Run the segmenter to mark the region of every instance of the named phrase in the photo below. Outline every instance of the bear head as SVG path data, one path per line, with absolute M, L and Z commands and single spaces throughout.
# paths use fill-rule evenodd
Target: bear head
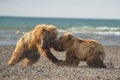
M 44 49 L 49 49 L 51 47 L 51 43 L 57 38 L 57 30 L 55 26 L 51 25 L 46 25 L 42 24 L 44 25 L 39 25 L 35 27 L 34 31 L 34 35 L 35 39 L 38 44 L 42 44 L 40 46 Z
M 59 40 L 62 44 L 62 47 L 60 47 L 64 49 L 64 50 L 69 47 L 71 46 L 71 45 L 74 41 L 73 42 L 74 38 L 74 35 L 72 33 L 68 32 L 64 34 L 59 38 Z

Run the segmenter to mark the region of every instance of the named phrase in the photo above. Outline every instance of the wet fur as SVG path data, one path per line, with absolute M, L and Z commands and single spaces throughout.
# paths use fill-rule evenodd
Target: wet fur
M 46 25 L 42 24 L 44 25 L 38 25 L 31 31 L 23 35 L 18 41 L 16 45 L 15 50 L 14 50 L 12 55 L 9 61 L 8 62 L 9 65 L 14 65 L 23 59 L 24 59 L 24 64 L 27 65 L 31 65 L 35 63 L 39 60 L 40 56 L 41 55 L 45 57 L 54 63 L 56 63 L 60 61 L 50 52 L 50 48 L 53 46 L 51 45 L 53 41 L 54 41 L 57 36 L 57 32 L 56 27 L 55 27 L 52 25 Z
M 87 64 L 91 67 L 98 67 L 96 68 L 101 67 L 105 67 L 105 65 L 103 63 L 104 57 L 105 59 L 105 54 L 104 47 L 98 42 L 94 40 L 85 40 L 79 39 L 75 37 L 74 36 L 72 33 L 67 33 L 63 34 L 60 38 L 60 42 L 64 45 L 63 46 L 64 51 L 66 51 L 66 56 L 65 61 L 62 62 L 58 65 L 69 66 L 78 66 L 80 61 L 86 61 Z

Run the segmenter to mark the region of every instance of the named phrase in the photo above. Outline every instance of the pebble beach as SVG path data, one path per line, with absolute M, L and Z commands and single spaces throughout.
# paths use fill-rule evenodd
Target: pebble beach
M 56 18 L 28 17 L 16 17 L 0 16 L 0 80 L 120 80 L 120 20 L 102 19 L 81 19 L 75 18 L 77 19 L 69 18 Z M 40 57 L 39 61 L 32 66 L 26 66 L 26 68 L 23 64 L 23 61 L 21 61 L 17 64 L 13 66 L 9 66 L 7 63 L 11 56 L 17 42 L 21 36 L 30 31 L 38 24 L 51 24 L 55 26 L 56 26 L 58 33 L 58 37 L 67 32 L 71 32 L 77 37 L 83 39 L 93 39 L 98 41 L 105 46 L 106 57 L 105 58 L 104 62 L 107 67 L 107 68 L 89 68 L 85 62 L 80 62 L 79 66 L 77 67 L 58 66 L 54 64 L 43 56 Z M 65 52 L 58 52 L 51 50 L 52 53 L 59 59 L 65 59 Z
M 0 80 L 120 80 L 120 46 L 118 45 L 108 45 L 110 46 L 105 46 L 106 56 L 104 62 L 106 64 L 107 68 L 92 68 L 88 67 L 86 63 L 81 61 L 78 67 L 76 67 L 58 66 L 54 64 L 42 56 L 40 57 L 39 61 L 32 66 L 27 66 L 25 67 L 21 61 L 17 64 L 13 66 L 9 66 L 7 63 L 15 47 L 16 46 L 0 46 Z M 58 52 L 51 50 L 54 55 L 59 59 L 63 59 L 63 61 L 65 57 L 65 53 L 63 52 Z

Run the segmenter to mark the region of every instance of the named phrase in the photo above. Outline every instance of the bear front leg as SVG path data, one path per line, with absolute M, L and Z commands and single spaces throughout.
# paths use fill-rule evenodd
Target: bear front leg
M 25 58 L 25 53 L 26 49 L 24 44 L 24 40 L 21 38 L 17 43 L 17 44 L 13 53 L 12 54 L 12 55 L 9 61 L 8 62 L 9 65 L 14 65 L 20 61 L 24 58 Z
M 37 45 L 38 50 L 40 54 L 41 54 L 45 57 L 51 61 L 55 64 L 60 62 L 61 61 L 57 59 L 50 51 L 50 49 L 43 49 L 39 46 L 41 45 Z
M 75 67 L 78 66 L 80 61 L 79 60 L 75 55 L 74 56 L 72 52 L 72 54 L 70 53 L 66 53 L 66 57 L 65 61 L 64 61 L 57 65 L 64 66 L 71 66 Z
M 45 49 L 42 53 L 43 55 L 51 61 L 56 64 L 57 63 L 60 61 L 51 53 L 49 49 L 46 50 Z

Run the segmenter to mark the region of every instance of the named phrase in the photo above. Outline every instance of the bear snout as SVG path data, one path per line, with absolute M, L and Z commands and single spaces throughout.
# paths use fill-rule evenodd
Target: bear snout
M 42 45 L 43 50 L 44 49 L 48 49 L 48 46 L 46 45 Z

